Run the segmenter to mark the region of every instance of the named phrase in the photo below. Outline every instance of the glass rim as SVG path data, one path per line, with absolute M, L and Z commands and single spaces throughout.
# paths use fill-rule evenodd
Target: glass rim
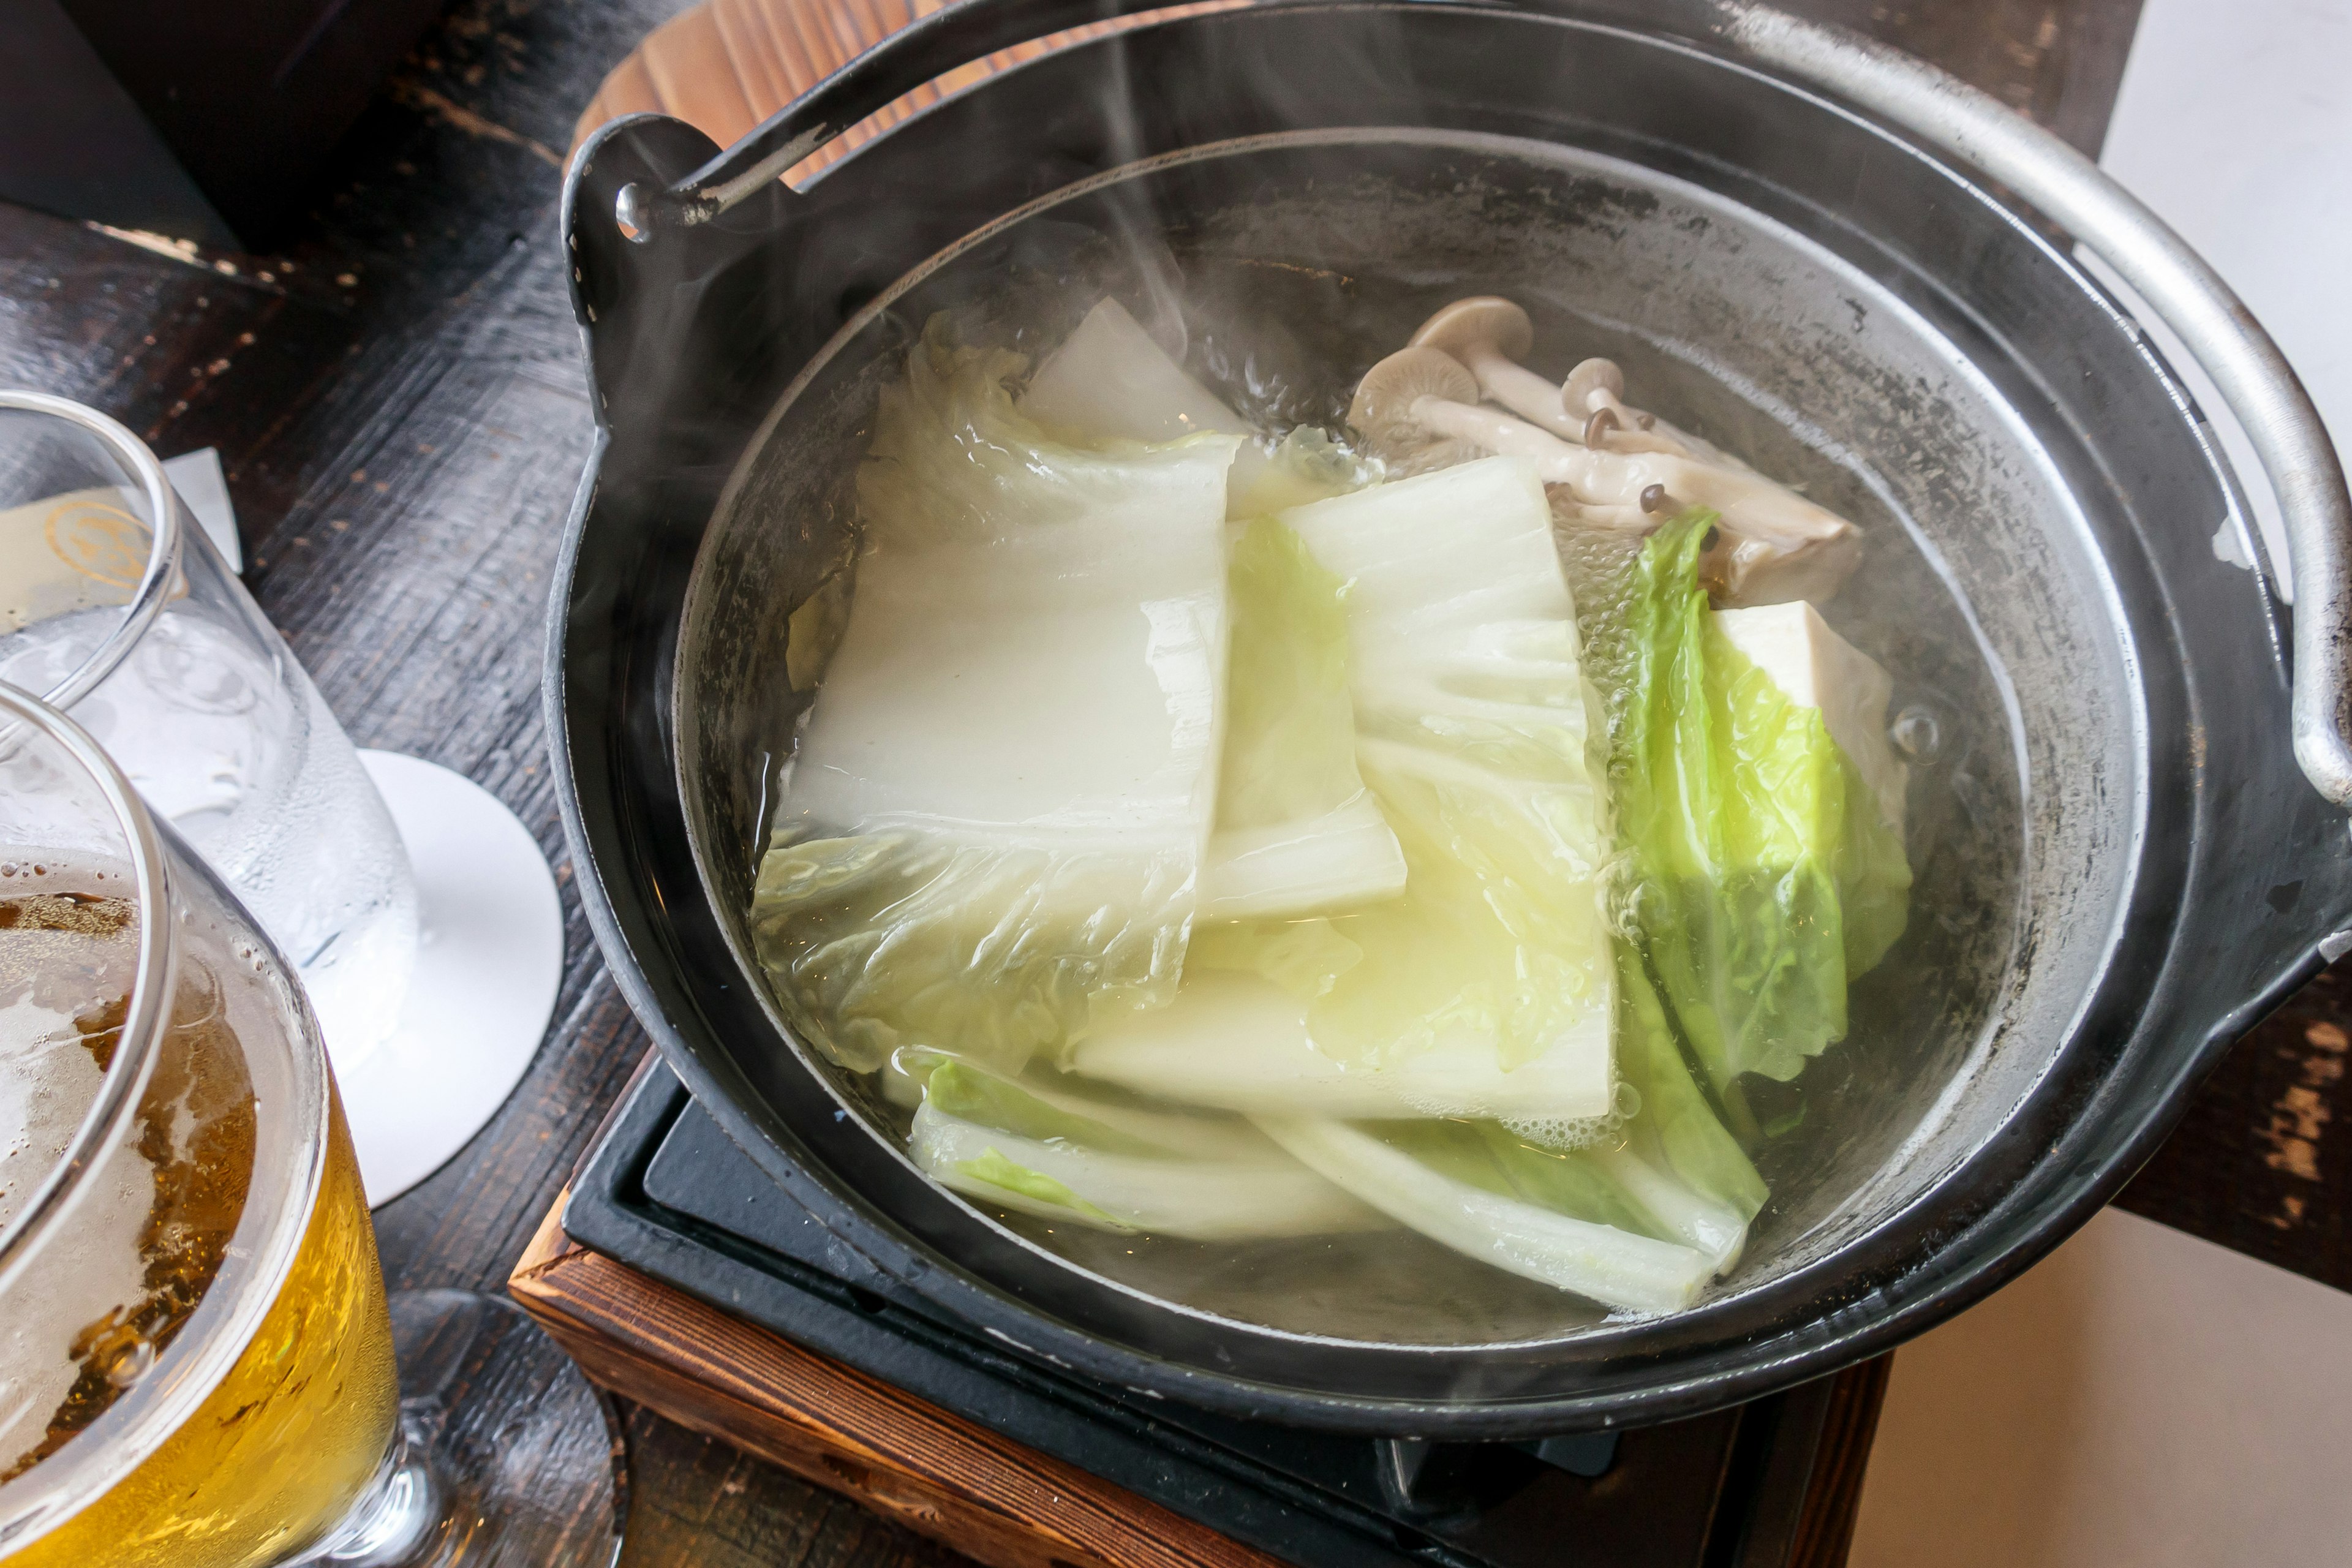
M 37 1244 L 69 1215 L 71 1202 L 121 1138 L 151 1076 L 171 1000 L 176 953 L 170 875 L 161 837 L 144 804 L 121 769 L 88 732 L 51 704 L 0 681 L 0 712 L 17 722 L 0 725 L 0 743 L 21 725 L 29 727 L 63 750 L 96 784 L 111 809 L 129 849 L 139 921 L 137 960 L 122 1026 L 99 1091 L 68 1144 L 17 1215 L 0 1229 L 0 1294 L 4 1294 L 39 1249 Z
M 61 396 L 26 390 L 0 389 L 0 408 L 58 417 L 95 439 L 135 476 L 145 489 L 151 511 L 151 546 L 146 567 L 121 622 L 73 673 L 39 697 L 56 709 L 68 709 L 109 678 L 160 616 L 179 570 L 184 534 L 175 491 L 152 449 L 121 423 L 89 406 Z

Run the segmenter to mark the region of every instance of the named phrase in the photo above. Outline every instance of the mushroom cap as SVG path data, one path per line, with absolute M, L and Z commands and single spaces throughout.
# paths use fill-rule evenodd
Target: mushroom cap
M 1418 329 L 1410 341 L 1412 346 L 1433 348 L 1460 356 L 1484 347 L 1516 361 L 1524 358 L 1533 346 L 1533 325 L 1526 311 L 1515 303 L 1500 297 L 1482 296 L 1455 300 L 1438 310 Z
M 1622 400 L 1625 384 L 1622 369 L 1611 359 L 1596 357 L 1583 360 L 1572 369 L 1563 385 L 1562 406 L 1573 416 L 1586 416 L 1594 411 L 1588 405 L 1591 395 L 1596 388 L 1607 391 L 1612 399 Z
M 1436 438 L 1417 427 L 1410 416 L 1412 404 L 1423 396 L 1475 405 L 1480 395 L 1475 377 L 1450 354 L 1431 347 L 1409 347 L 1388 355 L 1365 373 L 1356 391 L 1348 415 L 1349 425 L 1376 447 L 1396 447 L 1399 444 Z

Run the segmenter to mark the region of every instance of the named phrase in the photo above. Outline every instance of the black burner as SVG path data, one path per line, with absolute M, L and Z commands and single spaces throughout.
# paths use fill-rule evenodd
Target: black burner
M 655 1068 L 623 1104 L 576 1178 L 562 1227 L 577 1241 L 728 1311 L 1304 1568 L 1444 1563 L 1452 1568 L 1777 1568 L 1790 1561 L 1830 1401 L 1827 1379 L 1721 1414 L 1645 1428 L 1507 1445 L 1338 1436 L 1234 1420 L 1059 1371 L 948 1321 L 817 1224 L 726 1138 L 665 1068 Z

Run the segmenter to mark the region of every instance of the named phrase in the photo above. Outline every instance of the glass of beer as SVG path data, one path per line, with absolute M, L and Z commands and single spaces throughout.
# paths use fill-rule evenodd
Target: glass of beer
M 0 391 L 0 680 L 45 698 L 94 734 L 157 811 L 217 870 L 298 969 L 337 1060 L 346 1071 L 393 1031 L 410 980 L 418 942 L 417 890 L 398 832 L 354 750 L 300 666 L 201 530 L 193 526 L 154 454 L 119 423 L 71 401 L 30 392 Z
M 293 969 L 213 872 L 149 812 L 131 781 L 82 728 L 37 700 L 0 684 L 0 1560 L 11 1567 L 247 1568 L 292 1563 L 401 1568 L 443 1563 L 611 1563 L 619 1542 L 609 1412 L 560 1352 L 508 1303 L 442 1290 L 387 1300 L 360 1179 L 319 1029 Z

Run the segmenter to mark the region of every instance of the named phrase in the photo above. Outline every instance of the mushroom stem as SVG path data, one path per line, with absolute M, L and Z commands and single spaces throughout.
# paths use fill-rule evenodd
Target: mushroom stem
M 1493 348 L 1475 346 L 1455 353 L 1475 378 L 1483 396 L 1498 404 L 1556 436 L 1570 439 L 1580 439 L 1583 424 L 1562 406 L 1558 389 L 1541 375 L 1528 370 Z
M 1407 417 L 1431 433 L 1469 442 L 1490 452 L 1533 458 L 1545 483 L 1566 485 L 1586 504 L 1640 506 L 1652 490 L 1679 510 L 1701 505 L 1719 511 L 1731 531 L 1788 549 L 1853 532 L 1853 524 L 1754 473 L 1723 468 L 1670 452 L 1622 453 L 1601 447 L 1576 446 L 1498 410 L 1423 395 L 1408 405 Z
M 1563 408 L 1557 388 L 1517 362 L 1533 344 L 1533 324 L 1524 309 L 1502 297 L 1484 296 L 1455 300 L 1432 315 L 1413 334 L 1409 346 L 1434 349 L 1450 354 L 1473 374 L 1481 397 L 1500 404 L 1554 435 L 1572 440 L 1579 436 L 1584 413 Z
M 1472 443 L 1489 452 L 1534 459 L 1544 480 L 1580 489 L 1590 479 L 1583 450 L 1540 428 L 1499 410 L 1429 396 L 1417 398 L 1408 408 L 1408 418 L 1432 433 Z
M 1601 428 L 1602 440 L 1612 450 L 1628 453 L 1656 452 L 1683 456 L 1717 466 L 1744 469 L 1746 465 L 1700 438 L 1648 412 L 1623 402 L 1622 374 L 1612 361 L 1596 359 L 1580 363 L 1560 388 L 1559 402 L 1570 418 L 1585 417 L 1584 428 L 1590 433 L 1605 412 L 1612 422 Z M 1585 445 L 1597 444 L 1588 437 Z
M 1675 451 L 1625 452 L 1572 443 L 1528 421 L 1468 400 L 1478 394 L 1474 373 L 1433 346 L 1415 346 L 1391 355 L 1366 374 L 1350 409 L 1350 423 L 1379 448 L 1402 453 L 1426 451 L 1441 443 L 1529 459 L 1544 484 L 1561 487 L 1606 526 L 1624 527 L 1700 506 L 1718 512 L 1724 535 L 1715 552 L 1726 603 L 1759 605 L 1790 597 L 1826 597 L 1834 592 L 1858 558 L 1859 532 L 1853 524 L 1743 467 L 1712 463 Z M 1632 433 L 1608 432 L 1611 440 Z

